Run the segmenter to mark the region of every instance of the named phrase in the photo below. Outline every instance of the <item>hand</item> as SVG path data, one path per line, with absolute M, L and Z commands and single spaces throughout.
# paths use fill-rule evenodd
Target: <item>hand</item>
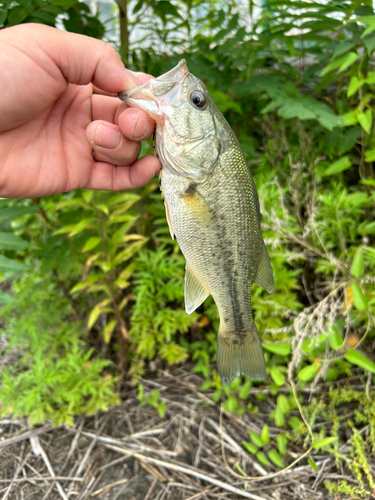
M 0 197 L 15 198 L 39 197 L 81 188 L 111 190 L 121 190 L 138 187 L 147 183 L 159 169 L 160 165 L 157 157 L 149 156 L 137 160 L 141 147 L 140 142 L 150 137 L 154 129 L 154 122 L 142 111 L 128 107 L 115 97 L 104 95 L 93 95 L 93 85 L 106 93 L 113 94 L 134 87 L 132 79 L 113 48 L 104 42 L 37 24 L 26 24 L 0 30 L 0 139 Z M 138 78 L 143 82 L 149 80 L 151 76 L 142 74 Z

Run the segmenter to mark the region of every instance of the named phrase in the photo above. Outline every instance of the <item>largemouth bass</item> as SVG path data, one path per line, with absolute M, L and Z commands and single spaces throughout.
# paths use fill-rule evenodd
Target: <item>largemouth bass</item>
M 261 234 L 259 202 L 255 186 L 239 142 L 229 125 L 212 100 L 203 82 L 189 72 L 185 61 L 181 60 L 177 66 L 165 74 L 142 85 L 118 94 L 119 98 L 129 105 L 142 109 L 156 121 L 155 150 L 162 164 L 160 181 L 171 238 L 175 237 L 186 260 L 185 289 L 185 310 L 189 314 L 204 302 L 208 295 L 212 295 L 220 316 L 217 353 L 217 368 L 223 384 L 227 385 L 236 377 L 242 374 L 255 379 L 265 378 L 266 372 L 264 357 L 258 331 L 254 323 L 251 305 L 251 285 L 256 283 L 271 293 L 274 287 L 272 270 L 266 248 Z

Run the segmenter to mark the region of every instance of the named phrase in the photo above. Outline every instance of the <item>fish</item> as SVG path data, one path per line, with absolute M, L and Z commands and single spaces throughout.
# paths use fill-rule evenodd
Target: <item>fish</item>
M 176 239 L 186 260 L 185 279 L 185 308 L 188 315 L 194 311 L 211 295 L 217 307 L 220 319 L 216 356 L 217 370 L 223 384 L 228 386 L 237 376 L 244 375 L 254 379 L 265 379 L 266 369 L 260 337 L 254 321 L 251 303 L 252 284 L 257 284 L 271 294 L 274 288 L 273 272 L 261 231 L 259 202 L 256 188 L 240 144 L 233 131 L 213 101 L 203 82 L 189 72 L 185 59 L 181 61 L 175 67 L 166 73 L 141 85 L 117 94 L 120 99 L 128 105 L 144 110 L 156 123 L 154 147 L 162 166 L 159 180 L 171 237 Z

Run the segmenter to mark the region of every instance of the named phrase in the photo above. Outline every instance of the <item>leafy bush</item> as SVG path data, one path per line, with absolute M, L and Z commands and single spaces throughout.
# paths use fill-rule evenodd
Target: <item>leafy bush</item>
M 1 373 L 0 396 L 2 416 L 12 412 L 15 417 L 27 416 L 31 425 L 49 419 L 58 424 L 66 423 L 72 425 L 74 416 L 78 414 L 94 414 L 99 410 L 104 410 L 120 400 L 115 392 L 116 378 L 107 370 L 111 363 L 97 355 L 93 357 L 94 349 L 87 349 L 82 339 L 85 328 L 81 321 L 73 320 L 73 311 L 70 303 L 56 287 L 48 273 L 38 276 L 34 273 L 30 278 L 27 274 L 15 284 L 12 290 L 17 298 L 2 308 L 2 316 L 6 326 L 3 336 L 7 341 L 7 350 L 12 352 L 16 359 L 11 366 L 5 366 Z
M 0 28 L 8 27 L 24 23 L 36 23 L 45 24 L 50 26 L 63 25 L 66 30 L 102 39 L 105 32 L 105 26 L 99 21 L 98 16 L 91 14 L 89 6 L 83 2 L 76 0 L 22 0 L 18 1 L 6 0 L 0 1 Z

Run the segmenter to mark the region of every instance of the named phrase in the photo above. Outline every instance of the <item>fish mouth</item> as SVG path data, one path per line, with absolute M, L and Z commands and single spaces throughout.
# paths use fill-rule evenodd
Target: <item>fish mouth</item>
M 158 120 L 162 119 L 164 115 L 164 107 L 176 99 L 181 88 L 180 83 L 181 85 L 189 73 L 186 62 L 183 58 L 176 66 L 166 73 L 154 79 L 150 80 L 144 84 L 122 92 L 118 93 L 117 96 L 120 100 L 133 107 L 140 108 L 149 114 L 153 119 Z

